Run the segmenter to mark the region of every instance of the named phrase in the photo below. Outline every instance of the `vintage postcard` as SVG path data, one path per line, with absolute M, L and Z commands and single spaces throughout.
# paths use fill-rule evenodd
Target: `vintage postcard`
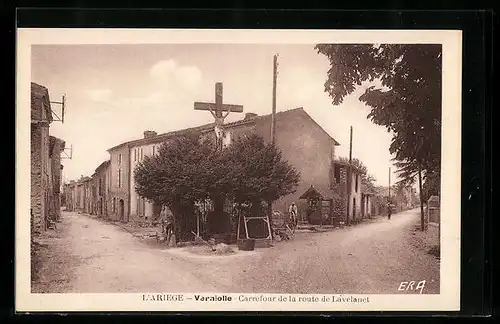
M 462 32 L 449 30 L 300 30 L 22 29 L 17 30 L 16 303 L 17 312 L 60 311 L 419 311 L 460 310 L 461 66 Z

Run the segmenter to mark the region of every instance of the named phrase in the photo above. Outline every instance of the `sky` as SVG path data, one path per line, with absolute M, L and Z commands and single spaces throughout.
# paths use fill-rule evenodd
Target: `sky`
M 224 103 L 244 105 L 244 111 L 261 115 L 270 113 L 272 105 L 272 89 L 273 55 L 278 53 L 277 112 L 301 107 L 334 138 L 342 145 L 336 147 L 336 156 L 349 157 L 349 130 L 353 126 L 353 143 L 352 156 L 361 160 L 375 178 L 378 185 L 387 185 L 389 180 L 389 166 L 392 170 L 391 183 L 397 178 L 389 150 L 392 135 L 384 127 L 373 124 L 367 117 L 370 108 L 359 101 L 359 97 L 370 84 L 364 84 L 344 99 L 342 104 L 334 106 L 328 94 L 324 92 L 324 83 L 330 66 L 326 57 L 316 52 L 313 44 L 274 45 L 262 44 L 143 44 L 139 45 L 32 45 L 32 81 L 48 88 L 51 101 L 60 101 L 62 94 L 66 95 L 65 123 L 53 122 L 50 128 L 50 134 L 66 141 L 67 147 L 73 146 L 72 159 L 63 159 L 65 181 L 76 179 L 83 175 L 92 175 L 98 165 L 110 157 L 106 150 L 121 143 L 143 137 L 144 130 L 152 130 L 161 133 L 213 122 L 213 118 L 208 111 L 194 111 L 193 101 L 204 101 L 213 102 L 215 82 L 224 82 Z M 229 122 L 243 118 L 244 114 L 233 113 L 225 120 Z M 53 105 L 53 109 L 57 114 L 61 111 L 60 105 Z

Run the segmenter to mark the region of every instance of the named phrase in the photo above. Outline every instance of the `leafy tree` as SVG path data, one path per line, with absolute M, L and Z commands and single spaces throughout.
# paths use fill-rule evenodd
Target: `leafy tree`
M 370 85 L 358 99 L 371 107 L 368 116 L 374 123 L 383 126 L 394 134 L 389 150 L 395 156 L 394 160 L 400 163 L 400 175 L 406 182 L 418 175 L 420 190 L 422 194 L 422 184 L 428 173 L 440 172 L 441 99 L 441 45 L 427 44 L 385 44 L 379 45 L 367 44 L 359 45 L 319 44 L 314 49 L 328 58 L 331 64 L 325 84 L 325 91 L 331 96 L 334 106 L 342 103 L 344 97 L 351 93 L 365 82 L 380 81 L 381 86 Z M 422 230 L 423 228 L 423 196 L 421 196 Z
M 250 204 L 252 207 L 252 213 L 257 214 L 261 212 L 263 202 L 267 202 L 269 210 L 273 202 L 281 197 L 295 192 L 300 180 L 300 173 L 290 164 L 285 160 L 283 160 L 281 151 L 272 143 L 266 144 L 261 136 L 253 134 L 248 134 L 237 139 L 231 146 L 231 150 L 229 150 L 229 156 L 231 163 L 235 167 L 231 169 L 232 187 L 232 196 L 236 203 L 243 204 Z M 268 213 L 270 220 L 270 225 L 272 228 L 272 214 L 268 209 Z
M 232 166 L 230 174 L 232 181 L 232 194 L 236 202 L 241 203 L 250 203 L 256 201 L 275 201 L 281 197 L 295 192 L 300 179 L 300 173 L 291 165 L 286 161 L 282 159 L 282 153 L 272 144 L 265 144 L 262 137 L 254 134 L 249 134 L 238 139 L 231 145 L 231 149 L 228 152 L 228 157 Z
M 174 226 L 177 236 L 181 226 L 176 226 L 195 214 L 195 202 L 210 198 L 214 203 L 214 211 L 209 216 L 210 225 L 216 230 L 227 230 L 228 217 L 223 210 L 223 205 L 227 197 L 238 203 L 255 203 L 270 200 L 275 200 L 284 195 L 294 192 L 299 180 L 300 175 L 288 162 L 283 160 L 280 151 L 270 144 L 265 144 L 262 138 L 256 135 L 250 135 L 236 140 L 234 144 L 227 147 L 222 152 L 216 151 L 213 141 L 207 140 L 201 140 L 198 134 L 193 134 L 175 138 L 161 146 L 157 156 L 151 156 L 145 157 L 134 170 L 134 174 L 137 193 L 151 201 L 167 206 L 173 211 L 176 222 Z
M 164 144 L 159 148 L 158 155 L 145 157 L 134 170 L 135 186 L 136 192 L 141 196 L 149 200 L 169 207 L 175 216 L 174 229 L 178 238 L 180 228 L 179 223 L 186 217 L 194 217 L 194 202 L 209 197 L 211 190 L 215 189 L 212 179 L 220 175 L 218 168 L 217 156 L 209 142 L 201 142 L 197 133 L 188 135 L 177 137 Z
M 436 195 L 439 196 L 440 194 L 440 175 L 438 172 L 428 173 L 423 185 L 424 199 L 426 202 L 432 195 Z

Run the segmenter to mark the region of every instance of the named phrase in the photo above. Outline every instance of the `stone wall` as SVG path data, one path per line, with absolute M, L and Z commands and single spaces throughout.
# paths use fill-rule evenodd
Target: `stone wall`
M 347 209 L 346 205 L 347 203 L 346 188 L 347 170 L 344 166 L 340 168 L 340 176 L 338 181 L 335 177 L 335 166 L 332 171 L 333 172 L 332 181 L 332 190 L 336 192 L 336 195 L 333 200 L 333 215 L 335 218 L 335 223 L 338 224 L 346 221 L 346 213 Z
M 43 173 L 44 171 L 42 158 L 43 144 L 42 146 L 44 133 L 48 132 L 48 128 L 37 125 L 32 125 L 31 130 L 31 216 L 32 220 L 31 225 L 32 234 L 38 234 L 44 230 L 45 230 L 45 223 L 44 221 L 46 216 L 44 212 L 45 207 L 44 194 L 44 186 Z
M 53 192 L 51 196 L 50 209 L 49 213 L 51 217 L 55 220 L 60 220 L 61 214 L 61 153 L 63 151 L 65 143 L 60 139 L 50 136 L 51 145 L 52 151 L 50 157 L 50 173 L 52 182 L 52 186 Z

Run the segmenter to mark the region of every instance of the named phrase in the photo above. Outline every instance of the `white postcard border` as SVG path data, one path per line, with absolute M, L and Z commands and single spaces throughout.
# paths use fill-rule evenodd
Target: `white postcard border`
M 291 311 L 419 311 L 460 310 L 460 241 L 461 135 L 461 75 L 462 32 L 457 30 L 249 30 L 179 29 L 175 30 L 157 29 L 56 29 L 19 28 L 17 32 L 16 88 L 16 249 L 15 270 L 16 292 L 15 296 L 16 312 L 52 311 L 56 312 L 73 311 Z M 411 44 L 424 43 L 443 44 L 443 101 L 442 118 L 441 219 L 442 223 L 441 244 L 440 295 L 400 295 L 396 294 L 388 295 L 353 295 L 345 293 L 342 297 L 368 298 L 368 302 L 360 303 L 348 302 L 278 302 L 239 302 L 240 296 L 255 296 L 296 297 L 317 296 L 320 300 L 324 297 L 340 297 L 340 295 L 238 294 L 216 294 L 222 296 L 231 297 L 232 301 L 201 302 L 193 300 L 196 294 L 182 293 L 184 301 L 154 302 L 143 301 L 142 294 L 131 293 L 123 294 L 32 294 L 30 287 L 30 218 L 29 207 L 30 191 L 30 126 L 31 45 L 36 44 L 142 44 L 185 43 L 209 43 L 302 44 L 335 43 L 353 44 L 362 43 L 392 43 Z M 203 292 L 203 296 L 214 295 Z

